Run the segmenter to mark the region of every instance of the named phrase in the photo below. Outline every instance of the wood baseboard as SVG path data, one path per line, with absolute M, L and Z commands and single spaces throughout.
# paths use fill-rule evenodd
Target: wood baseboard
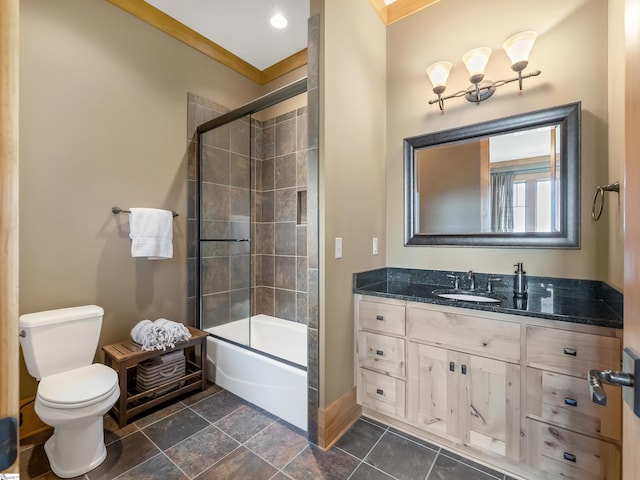
M 356 386 L 324 409 L 319 409 L 318 422 L 318 446 L 324 450 L 329 450 L 341 437 L 360 417 L 362 412 L 362 407 L 356 403 Z
M 42 422 L 35 412 L 34 407 L 35 397 L 29 397 L 20 401 L 20 413 L 22 418 L 22 422 L 19 428 L 19 439 L 22 440 L 27 438 L 37 433 L 39 433 L 52 428 L 49 426 Z

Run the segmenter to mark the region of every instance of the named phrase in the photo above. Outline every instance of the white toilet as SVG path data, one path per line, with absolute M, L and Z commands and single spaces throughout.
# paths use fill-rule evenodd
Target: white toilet
M 106 448 L 104 443 L 103 416 L 112 407 L 119 397 L 118 377 L 114 370 L 102 364 L 92 364 L 98 343 L 104 311 L 100 306 L 88 305 L 22 315 L 19 320 L 20 340 L 27 369 L 39 381 L 35 403 L 35 411 L 43 422 L 54 427 L 54 433 L 45 444 L 45 450 L 52 470 L 58 477 L 67 478 L 81 475 L 99 466 L 106 457 Z

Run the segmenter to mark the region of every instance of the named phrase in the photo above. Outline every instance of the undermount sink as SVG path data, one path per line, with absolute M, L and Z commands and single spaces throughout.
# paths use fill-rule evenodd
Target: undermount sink
M 444 289 L 442 290 L 433 290 L 432 293 L 440 297 L 455 300 L 472 302 L 493 303 L 500 303 L 501 299 L 497 295 L 488 292 L 472 291 L 449 289 Z

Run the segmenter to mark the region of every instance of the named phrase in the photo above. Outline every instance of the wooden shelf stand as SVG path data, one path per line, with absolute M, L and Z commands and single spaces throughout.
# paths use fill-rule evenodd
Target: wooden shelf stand
M 187 327 L 193 337 L 188 341 L 179 343 L 172 349 L 148 351 L 142 349 L 141 345 L 129 340 L 101 347 L 105 356 L 105 364 L 115 370 L 118 375 L 120 391 L 120 397 L 112 409 L 114 415 L 120 428 L 125 427 L 129 419 L 159 404 L 189 392 L 199 390 L 204 391 L 207 387 L 206 364 L 207 333 L 192 327 Z M 184 348 L 186 359 L 186 370 L 184 375 L 150 389 L 140 392 L 136 391 L 136 383 L 137 365 L 144 360 L 151 359 Z

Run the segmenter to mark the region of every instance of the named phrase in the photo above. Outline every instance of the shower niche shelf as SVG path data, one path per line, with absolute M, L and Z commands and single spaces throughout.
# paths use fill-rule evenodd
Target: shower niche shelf
M 189 392 L 199 390 L 204 391 L 207 387 L 206 366 L 206 359 L 207 333 L 192 327 L 187 327 L 192 336 L 189 341 L 178 343 L 174 349 L 146 351 L 138 344 L 129 340 L 101 347 L 105 356 L 105 364 L 115 370 L 118 375 L 120 391 L 120 398 L 113 407 L 112 412 L 120 428 L 125 427 L 129 419 L 153 407 Z M 136 390 L 136 379 L 138 363 L 178 350 L 184 350 L 186 361 L 185 374 L 179 377 L 149 389 L 141 391 Z

